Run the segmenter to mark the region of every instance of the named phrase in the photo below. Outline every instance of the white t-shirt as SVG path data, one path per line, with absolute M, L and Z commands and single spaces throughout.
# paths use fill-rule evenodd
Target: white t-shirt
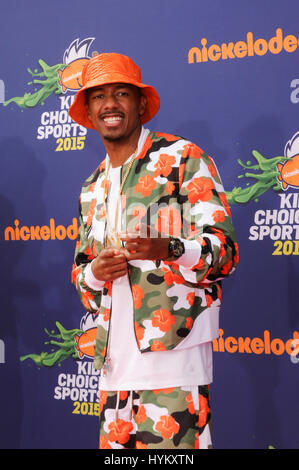
M 112 308 L 110 321 L 109 348 L 110 366 L 105 376 L 101 376 L 99 388 L 103 390 L 150 390 L 162 388 L 208 384 L 212 382 L 212 345 L 210 341 L 194 346 L 194 337 L 201 322 L 195 322 L 191 333 L 173 350 L 140 353 L 134 331 L 133 308 L 133 300 L 128 275 L 126 275 L 113 281 L 112 290 Z M 107 205 L 110 220 L 114 220 L 115 211 L 120 185 L 121 167 L 114 168 L 110 166 L 109 177 L 110 184 Z M 93 275 L 89 264 L 86 274 L 85 280 L 90 287 L 94 289 L 103 287 L 103 282 L 96 279 Z M 176 263 L 186 267 L 194 263 L 194 249 L 192 253 L 192 263 L 188 254 L 188 246 L 185 245 L 185 254 Z M 138 153 L 141 151 L 149 131 L 142 129 L 138 145 Z

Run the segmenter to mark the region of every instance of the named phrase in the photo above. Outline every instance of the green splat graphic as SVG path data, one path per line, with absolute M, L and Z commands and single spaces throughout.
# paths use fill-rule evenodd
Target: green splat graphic
M 245 174 L 237 176 L 240 178 L 252 178 L 258 181 L 251 185 L 249 182 L 247 188 L 235 187 L 230 191 L 226 191 L 226 194 L 229 204 L 237 204 L 235 203 L 243 204 L 253 200 L 257 201 L 257 198 L 271 188 L 276 191 L 278 191 L 282 189 L 277 177 L 279 176 L 279 172 L 277 169 L 277 164 L 291 159 L 283 156 L 279 156 L 272 158 L 265 158 L 257 151 L 253 149 L 252 154 L 258 164 L 252 164 L 250 161 L 245 164 L 238 158 L 238 162 L 244 169 L 251 170 L 251 172 L 245 172 Z M 259 173 L 253 173 L 254 170 L 259 171 Z
M 36 70 L 33 73 L 29 67 L 27 70 L 33 77 L 38 77 L 40 78 L 35 78 L 27 85 L 41 85 L 40 89 L 34 93 L 26 93 L 21 97 L 15 97 L 8 100 L 2 104 L 6 107 L 9 103 L 14 102 L 21 108 L 31 108 L 36 106 L 41 103 L 43 103 L 45 99 L 53 93 L 55 93 L 58 95 L 63 93 L 58 83 L 58 71 L 63 69 L 67 66 L 61 63 L 51 66 L 47 65 L 46 62 L 41 59 L 38 62 L 43 72 Z
M 46 352 L 42 352 L 39 354 L 29 354 L 21 357 L 20 360 L 23 361 L 29 359 L 33 360 L 36 364 L 40 366 L 51 367 L 57 364 L 59 364 L 66 359 L 70 357 L 74 359 L 79 359 L 78 353 L 75 348 L 76 342 L 74 338 L 75 336 L 83 333 L 83 331 L 79 329 L 74 329 L 68 330 L 63 327 L 59 322 L 56 322 L 56 326 L 59 332 L 58 334 L 50 333 L 46 328 L 45 331 L 50 338 L 56 338 L 44 343 L 59 347 L 56 351 L 50 353 Z

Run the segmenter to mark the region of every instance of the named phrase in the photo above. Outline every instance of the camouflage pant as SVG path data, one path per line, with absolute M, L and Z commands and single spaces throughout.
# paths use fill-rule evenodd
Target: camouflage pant
M 134 391 L 122 391 L 118 392 L 112 391 L 100 391 L 100 434 L 99 449 L 197 449 L 210 447 L 210 423 L 211 417 L 209 403 L 209 385 L 196 387 L 181 387 L 156 390 Z

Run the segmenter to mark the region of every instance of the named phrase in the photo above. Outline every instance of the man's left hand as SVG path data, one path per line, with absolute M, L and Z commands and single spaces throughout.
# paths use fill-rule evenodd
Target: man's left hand
M 123 251 L 128 261 L 141 259 L 144 260 L 165 260 L 169 256 L 168 252 L 169 240 L 169 236 L 163 236 L 152 228 L 151 227 L 140 224 L 136 226 L 135 230 L 118 233 L 119 237 L 125 244 Z

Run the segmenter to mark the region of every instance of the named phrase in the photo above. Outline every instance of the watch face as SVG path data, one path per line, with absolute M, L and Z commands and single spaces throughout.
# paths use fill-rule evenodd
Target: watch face
M 179 257 L 183 252 L 183 248 L 180 242 L 176 242 L 174 249 L 174 254 Z
M 177 258 L 181 256 L 184 252 L 184 244 L 178 239 L 172 239 L 170 242 L 170 251 L 171 255 L 176 257 Z

